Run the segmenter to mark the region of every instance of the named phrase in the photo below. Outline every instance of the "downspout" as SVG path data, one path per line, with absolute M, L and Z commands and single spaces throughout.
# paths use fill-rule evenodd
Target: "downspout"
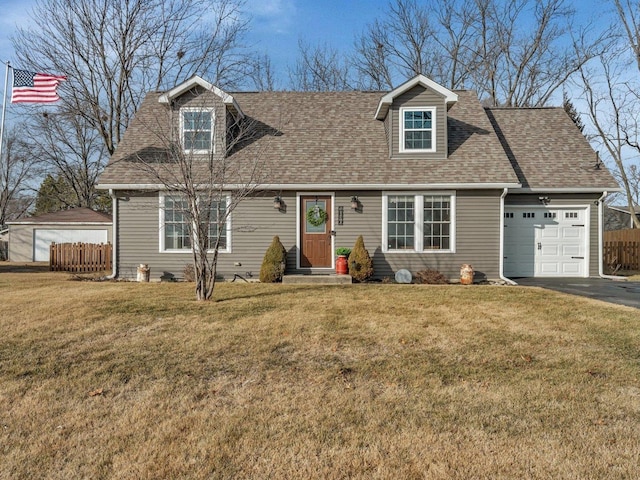
M 622 276 L 609 275 L 605 275 L 603 269 L 603 249 L 604 213 L 604 200 L 608 194 L 608 192 L 604 191 L 601 197 L 597 200 L 598 204 L 598 221 L 599 233 L 598 231 L 599 249 L 598 259 L 599 267 L 598 271 L 599 273 L 599 277 L 612 280 L 627 280 L 627 278 Z
M 504 200 L 508 192 L 508 188 L 504 188 L 502 194 L 500 198 L 500 224 L 499 257 L 499 275 L 500 279 L 509 285 L 517 285 L 516 282 L 504 276 Z
M 118 200 L 115 194 L 113 189 L 109 188 L 109 194 L 112 200 L 112 274 L 106 277 L 108 279 L 113 279 L 117 278 L 117 264 L 118 266 L 117 257 L 117 239 L 118 217 L 117 215 L 118 211 Z

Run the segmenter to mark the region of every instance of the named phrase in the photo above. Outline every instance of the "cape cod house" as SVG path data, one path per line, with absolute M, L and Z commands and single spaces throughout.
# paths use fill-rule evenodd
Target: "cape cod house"
M 227 160 L 238 165 L 258 157 L 263 162 L 257 191 L 233 210 L 226 225 L 217 268 L 221 276 L 258 274 L 264 253 L 276 234 L 288 251 L 286 273 L 320 274 L 334 272 L 336 247 L 351 246 L 361 234 L 374 262 L 375 278 L 390 277 L 399 269 L 418 271 L 433 267 L 452 279 L 458 278 L 461 264 L 472 264 L 478 279 L 536 276 L 592 277 L 602 273 L 601 251 L 604 197 L 619 187 L 562 108 L 484 108 L 473 91 L 451 91 L 420 75 L 389 92 L 249 92 L 227 93 L 196 76 L 169 91 L 148 94 L 99 180 L 99 188 L 108 189 L 113 197 L 115 275 L 132 278 L 139 263 L 149 264 L 153 277 L 170 276 L 181 277 L 185 265 L 192 262 L 188 242 L 179 237 L 184 230 L 172 192 L 138 164 L 167 154 L 159 130 L 169 125 L 179 133 L 183 148 L 191 149 L 206 162 L 211 151 L 227 151 L 217 143 L 215 131 L 227 131 L 226 141 L 233 141 L 234 130 L 227 126 L 250 120 L 259 133 L 230 151 Z M 191 130 L 194 118 L 206 118 L 206 127 L 195 136 Z M 230 191 L 245 179 L 239 178 L 224 185 Z M 321 212 L 320 222 L 311 218 Z

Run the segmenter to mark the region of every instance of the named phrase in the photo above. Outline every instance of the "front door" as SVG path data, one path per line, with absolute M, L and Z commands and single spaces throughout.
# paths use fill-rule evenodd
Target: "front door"
M 300 267 L 305 268 L 333 268 L 332 261 L 331 211 L 332 212 L 331 196 L 301 196 L 300 221 L 301 228 L 300 255 Z

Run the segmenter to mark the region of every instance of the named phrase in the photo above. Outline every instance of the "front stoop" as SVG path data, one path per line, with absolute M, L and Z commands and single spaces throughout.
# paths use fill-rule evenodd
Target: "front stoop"
M 352 277 L 349 275 L 340 275 L 336 274 L 326 275 L 284 275 L 282 281 L 283 284 L 352 284 Z

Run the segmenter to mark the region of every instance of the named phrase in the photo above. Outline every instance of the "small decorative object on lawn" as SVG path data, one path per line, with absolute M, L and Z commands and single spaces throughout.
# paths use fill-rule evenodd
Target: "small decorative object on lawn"
M 148 265 L 149 264 L 140 264 L 137 268 L 137 281 L 140 282 L 149 282 L 150 278 L 150 269 Z
M 319 226 L 326 222 L 328 218 L 328 215 L 326 211 L 318 205 L 314 206 L 307 211 L 306 218 L 309 223 L 314 226 Z
M 403 284 L 407 284 L 411 283 L 412 279 L 412 275 L 410 271 L 405 269 L 401 269 L 396 272 L 395 277 L 396 282 L 399 283 Z
M 336 250 L 337 259 L 336 260 L 336 274 L 346 275 L 348 272 L 348 266 L 347 257 L 351 254 L 351 249 L 347 247 L 338 247 Z
M 468 285 L 473 283 L 474 276 L 474 272 L 473 267 L 469 264 L 462 264 L 460 272 L 460 283 L 464 285 Z

